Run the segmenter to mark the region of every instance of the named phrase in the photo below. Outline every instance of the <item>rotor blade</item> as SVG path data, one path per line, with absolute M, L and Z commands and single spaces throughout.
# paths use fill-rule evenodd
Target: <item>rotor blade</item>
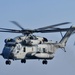
M 0 28 L 0 30 L 11 30 L 11 31 L 15 30 L 16 31 L 15 29 L 11 29 L 5 28 Z
M 21 30 L 0 30 L 0 32 L 4 32 L 13 33 L 22 33 Z
M 31 31 L 21 30 L 15 30 L 17 31 L 12 30 L 14 31 L 8 30 L 0 30 L 0 32 L 4 32 L 13 33 L 20 33 L 24 34 L 37 33 L 48 33 L 57 32 L 61 32 L 62 31 L 63 32 L 68 30 L 70 28 L 64 28 L 66 29 L 61 29 L 49 30 L 40 30 L 36 31 L 38 30 L 33 31 L 35 30 Z
M 57 29 L 53 29 L 49 30 L 51 29 L 45 30 L 36 30 L 33 32 L 37 33 L 35 32 L 39 33 L 37 32 L 43 33 L 47 33 L 58 32 L 64 32 L 70 29 L 71 28 L 65 28 L 59 29 L 61 28 Z M 74 29 L 75 31 L 75 28 Z
M 33 33 L 33 30 L 28 29 L 24 30 L 18 30 L 5 28 L 0 28 L 0 32 L 4 32 L 17 33 L 21 33 L 25 35 L 25 34 L 29 34 Z
M 24 28 L 19 24 L 15 21 L 9 21 L 11 22 L 17 26 L 21 29 L 24 30 Z
M 4 32 L 11 33 L 15 33 L 17 32 L 5 31 L 0 30 L 0 32 Z
M 31 31 L 23 30 L 11 30 L 13 31 L 9 30 L 0 30 L 0 32 L 4 32 L 13 33 L 20 33 L 24 34 L 37 33 L 47 33 L 60 32 L 64 32 L 69 30 L 71 28 L 63 28 L 61 29 L 54 29 L 48 30 L 50 29 L 46 30 L 34 30 L 36 31 L 32 30 Z M 75 28 L 73 28 L 74 29 L 75 31 Z
M 26 34 L 34 33 L 33 30 L 0 30 L 0 32 L 4 32 L 13 33 L 21 33 L 25 35 Z
M 54 28 L 54 27 L 63 25 L 72 23 L 70 22 L 63 22 L 65 23 L 61 23 L 48 26 L 39 28 L 35 30 L 42 30 L 50 28 Z

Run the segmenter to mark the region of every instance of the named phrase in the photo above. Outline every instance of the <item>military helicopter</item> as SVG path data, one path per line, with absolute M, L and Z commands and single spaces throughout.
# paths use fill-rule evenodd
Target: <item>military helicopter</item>
M 10 21 L 13 23 L 21 29 L 21 30 L 12 29 L 4 28 L 0 28 L 0 32 L 4 32 L 15 33 L 21 33 L 24 35 L 22 36 L 18 36 L 12 39 L 13 38 L 9 38 L 4 40 L 5 44 L 5 45 L 1 54 L 0 55 L 3 56 L 4 59 L 7 59 L 5 63 L 6 65 L 10 65 L 11 64 L 11 60 L 21 60 L 21 63 L 26 63 L 26 60 L 29 59 L 40 59 L 44 60 L 42 62 L 42 64 L 46 64 L 48 63 L 47 60 L 50 60 L 54 58 L 54 55 L 57 49 L 60 48 L 65 50 L 66 43 L 68 39 L 74 31 L 75 29 L 75 28 L 74 26 L 69 27 L 71 28 L 55 28 L 55 27 L 67 24 L 70 24 L 70 22 L 66 22 L 53 25 L 48 26 L 35 29 L 31 30 L 32 29 L 25 29 L 19 24 L 15 21 Z M 65 32 L 63 31 L 67 32 L 65 34 L 60 41 L 61 42 L 57 42 L 53 43 L 53 42 L 48 40 L 48 39 L 44 37 L 40 37 L 32 34 L 35 33 L 45 33 L 60 32 Z

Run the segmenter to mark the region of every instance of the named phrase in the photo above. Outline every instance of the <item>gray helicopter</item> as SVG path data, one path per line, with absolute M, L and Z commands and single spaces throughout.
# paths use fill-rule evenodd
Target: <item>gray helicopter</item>
M 4 59 L 7 59 L 5 63 L 6 65 L 10 65 L 11 64 L 11 60 L 21 60 L 21 63 L 26 63 L 26 60 L 29 59 L 40 59 L 44 60 L 42 62 L 42 64 L 46 64 L 48 63 L 47 60 L 50 60 L 54 58 L 54 55 L 56 51 L 58 48 L 63 49 L 64 49 L 65 52 L 65 47 L 68 39 L 75 30 L 75 27 L 73 26 L 72 26 L 69 28 L 55 28 L 55 27 L 67 24 L 71 23 L 70 22 L 66 22 L 53 25 L 48 26 L 35 29 L 31 30 L 29 29 L 25 29 L 20 25 L 16 22 L 14 21 L 10 21 L 20 28 L 22 29 L 20 30 L 12 29 L 4 28 L 0 28 L 0 32 L 4 32 L 15 33 L 21 33 L 24 35 L 22 36 L 18 36 L 12 39 L 13 38 L 9 38 L 4 40 L 5 44 L 5 45 L 1 54 L 0 55 L 3 56 Z M 51 33 L 54 32 L 66 32 L 65 34 L 59 42 L 57 42 L 53 43 L 53 42 L 48 40 L 48 39 L 44 37 L 40 37 L 32 34 L 35 33 Z

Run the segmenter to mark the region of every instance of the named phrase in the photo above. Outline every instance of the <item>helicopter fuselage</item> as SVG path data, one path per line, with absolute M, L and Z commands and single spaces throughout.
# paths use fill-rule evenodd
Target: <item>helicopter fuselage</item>
M 16 46 L 14 47 L 4 47 L 3 52 L 3 57 L 6 59 L 21 60 L 22 59 L 52 59 L 54 57 L 53 52 L 54 54 L 54 50 L 53 45 L 44 44 L 40 44 L 35 46 L 23 46 L 20 44 L 16 44 Z
M 5 46 L 3 50 L 2 54 L 5 59 L 11 59 L 15 60 L 28 59 L 51 59 L 54 57 L 53 53 L 55 52 L 53 51 L 54 49 L 53 45 L 47 44 L 49 43 L 44 43 L 44 40 L 45 39 L 47 38 L 45 38 L 38 37 L 34 39 L 30 39 L 26 38 L 26 36 L 23 37 L 18 37 L 14 39 L 6 39 L 5 42 Z M 46 42 L 48 40 L 45 40 Z

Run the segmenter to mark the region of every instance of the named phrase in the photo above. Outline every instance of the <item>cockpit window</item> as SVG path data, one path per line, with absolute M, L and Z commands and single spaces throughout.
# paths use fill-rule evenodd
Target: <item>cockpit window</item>
M 6 43 L 11 42 L 15 42 L 15 40 L 13 39 L 5 39 L 4 42 Z
M 43 50 L 44 54 L 46 51 L 46 49 L 44 47 Z

